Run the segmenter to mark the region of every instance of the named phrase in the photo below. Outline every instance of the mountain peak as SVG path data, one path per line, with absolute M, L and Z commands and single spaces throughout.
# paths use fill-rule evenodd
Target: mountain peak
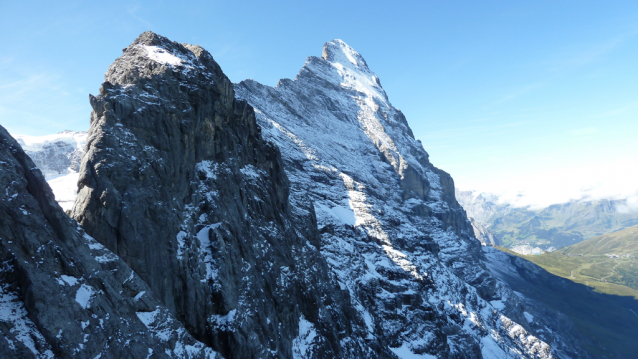
M 151 31 L 146 31 L 141 34 L 134 40 L 133 45 L 161 46 L 166 46 L 173 43 L 172 41 L 167 38 L 155 33 Z
M 327 61 L 333 63 L 338 63 L 344 66 L 348 66 L 349 67 L 353 65 L 357 68 L 369 71 L 367 64 L 361 55 L 355 50 L 340 39 L 336 39 L 324 44 L 322 58 Z

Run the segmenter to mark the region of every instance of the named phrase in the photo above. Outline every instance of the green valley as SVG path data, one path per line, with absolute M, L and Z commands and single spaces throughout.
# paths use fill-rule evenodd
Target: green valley
M 549 253 L 537 255 L 523 255 L 515 253 L 505 248 L 498 248 L 507 252 L 524 258 L 540 266 L 551 273 L 588 286 L 601 293 L 625 296 L 632 296 L 638 299 L 638 225 L 626 229 L 595 237 L 577 244 Z

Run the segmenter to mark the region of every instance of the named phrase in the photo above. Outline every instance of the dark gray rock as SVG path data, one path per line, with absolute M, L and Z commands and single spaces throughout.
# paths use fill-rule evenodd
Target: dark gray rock
M 233 86 L 209 53 L 198 46 L 176 43 L 148 31 L 134 41 L 108 69 L 99 95 L 90 98 L 93 109 L 85 156 L 82 161 L 78 195 L 72 215 L 87 232 L 126 261 L 144 279 L 159 298 L 179 319 L 192 335 L 229 358 L 306 357 L 374 357 L 374 339 L 366 341 L 363 320 L 350 304 L 348 292 L 340 289 L 319 252 L 319 238 L 313 206 L 307 201 L 293 207 L 289 201 L 289 184 L 278 149 L 262 139 L 252 108 L 247 103 L 235 100 Z
M 99 357 L 104 358 L 179 357 L 200 358 L 216 356 L 214 352 L 192 338 L 166 308 L 162 307 L 146 284 L 120 259 L 83 232 L 76 222 L 65 215 L 57 203 L 41 172 L 4 128 L 0 127 L 0 217 L 0 333 L 0 357 L 7 358 Z

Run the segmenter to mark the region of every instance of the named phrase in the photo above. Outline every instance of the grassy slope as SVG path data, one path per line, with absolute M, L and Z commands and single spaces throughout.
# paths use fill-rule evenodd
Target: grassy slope
M 551 273 L 591 287 L 596 291 L 602 293 L 625 296 L 632 296 L 638 300 L 638 225 L 620 231 L 596 237 L 566 248 L 550 253 L 534 256 L 518 255 L 524 258 L 542 267 Z M 620 256 L 617 258 L 611 258 L 606 254 L 614 254 Z

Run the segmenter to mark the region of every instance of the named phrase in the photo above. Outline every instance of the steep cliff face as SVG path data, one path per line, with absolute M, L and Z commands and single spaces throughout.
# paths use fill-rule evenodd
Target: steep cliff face
M 55 200 L 41 172 L 4 128 L 0 128 L 0 205 L 0 358 L 66 358 L 73 357 L 100 358 L 146 357 L 152 354 L 158 358 L 215 358 L 216 353 L 191 337 L 169 311 L 158 302 L 146 284 L 120 259 L 82 231 L 76 222 L 66 216 Z
M 489 246 L 499 245 L 500 243 L 491 232 L 487 230 L 484 226 L 472 217 L 468 217 L 473 229 L 475 237 L 484 245 L 491 245 Z
M 85 156 L 81 165 L 78 196 L 72 214 L 90 235 L 124 259 L 145 280 L 156 295 L 184 324 L 191 334 L 228 358 L 313 356 L 324 357 L 368 357 L 372 341 L 365 342 L 364 322 L 350 304 L 347 291 L 340 290 L 319 250 L 319 239 L 313 206 L 307 201 L 289 202 L 289 184 L 278 149 L 261 138 L 252 107 L 235 99 L 233 86 L 209 53 L 198 46 L 175 43 L 148 31 L 135 40 L 109 68 L 99 95 L 90 98 L 93 109 Z
M 264 135 L 280 147 L 291 184 L 291 203 L 305 203 L 309 197 L 313 202 L 321 235 L 321 253 L 327 260 L 341 287 L 349 291 L 354 306 L 365 320 L 369 338 L 377 338 L 383 347 L 401 357 L 436 355 L 441 358 L 552 357 L 549 346 L 526 331 L 527 325 L 520 309 L 524 306 L 517 296 L 497 282 L 485 267 L 485 258 L 464 212 L 454 198 L 454 185 L 450 176 L 432 165 L 420 142 L 415 140 L 403 114 L 391 105 L 377 77 L 368 67 L 362 56 L 339 39 L 325 44 L 322 57 L 309 57 L 295 80 L 283 79 L 273 88 L 248 80 L 235 85 L 236 95 L 252 104 Z

